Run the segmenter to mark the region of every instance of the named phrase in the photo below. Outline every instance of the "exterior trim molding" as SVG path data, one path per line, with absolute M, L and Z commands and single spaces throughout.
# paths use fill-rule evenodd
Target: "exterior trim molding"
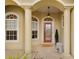
M 71 6 L 71 7 L 75 5 L 72 3 L 68 4 L 70 3 L 64 3 L 64 2 L 60 0 L 55 0 L 57 1 L 63 5 L 66 6 Z
M 21 5 L 21 3 L 17 0 L 12 0 L 19 5 Z
M 20 1 L 16 0 L 11 0 L 13 1 L 20 6 L 32 7 L 32 6 L 42 0 L 35 0 L 34 2 L 30 3 L 26 2 L 28 3 L 21 3 Z M 65 7 L 73 7 L 75 5 L 72 3 L 66 3 L 60 0 L 55 0 L 61 4 Z
M 17 0 L 12 0 L 19 5 L 28 6 L 32 6 L 38 2 L 41 0 L 35 0 L 34 2 L 30 3 L 26 2 L 28 3 L 21 3 Z

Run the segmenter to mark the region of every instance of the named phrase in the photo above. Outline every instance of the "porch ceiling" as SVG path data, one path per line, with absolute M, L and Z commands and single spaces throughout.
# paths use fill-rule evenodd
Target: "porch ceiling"
M 45 7 L 38 8 L 37 11 L 40 12 L 44 13 L 48 13 L 48 12 L 49 11 L 49 13 L 59 13 L 61 12 L 58 8 L 50 6 L 49 5 L 50 9 L 48 10 L 48 8 L 48 6 L 43 6 Z
M 37 3 L 32 7 L 32 11 L 38 11 L 36 10 L 43 12 L 47 12 L 48 11 L 47 8 L 48 6 L 52 7 L 50 8 L 50 12 L 57 12 L 65 10 L 64 9 L 64 5 L 55 0 L 43 0 Z

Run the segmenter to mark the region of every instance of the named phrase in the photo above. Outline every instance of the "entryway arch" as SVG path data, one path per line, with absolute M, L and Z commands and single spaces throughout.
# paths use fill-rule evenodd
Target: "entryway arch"
M 42 44 L 55 44 L 55 37 L 54 39 L 55 32 L 54 21 L 56 20 L 52 17 L 50 16 L 46 16 L 42 18 Z
M 40 9 L 41 8 L 48 6 L 54 7 L 58 9 L 63 12 L 64 10 L 64 6 L 60 1 L 54 0 L 41 0 L 41 1 L 36 3 L 36 4 L 32 6 L 32 11 L 35 11 Z

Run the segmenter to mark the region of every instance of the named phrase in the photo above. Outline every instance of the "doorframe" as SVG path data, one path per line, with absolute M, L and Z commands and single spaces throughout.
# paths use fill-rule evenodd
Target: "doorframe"
M 54 39 L 55 33 L 55 25 L 54 27 L 55 22 L 54 24 L 55 20 L 53 17 L 49 16 L 46 16 L 42 18 L 42 29 L 41 27 L 42 33 L 41 32 L 42 38 L 42 44 L 55 44 L 55 37 Z M 43 21 L 47 18 L 51 18 L 52 20 L 52 30 L 53 28 L 52 33 L 52 42 L 50 43 L 45 43 L 44 40 L 44 25 L 45 21 Z

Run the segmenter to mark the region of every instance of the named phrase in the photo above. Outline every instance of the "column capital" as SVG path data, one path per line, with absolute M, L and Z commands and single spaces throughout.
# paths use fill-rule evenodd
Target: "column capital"
M 65 5 L 64 10 L 70 10 L 74 7 L 70 6 L 66 6 Z
M 32 6 L 21 6 L 24 10 L 29 9 L 31 9 Z

